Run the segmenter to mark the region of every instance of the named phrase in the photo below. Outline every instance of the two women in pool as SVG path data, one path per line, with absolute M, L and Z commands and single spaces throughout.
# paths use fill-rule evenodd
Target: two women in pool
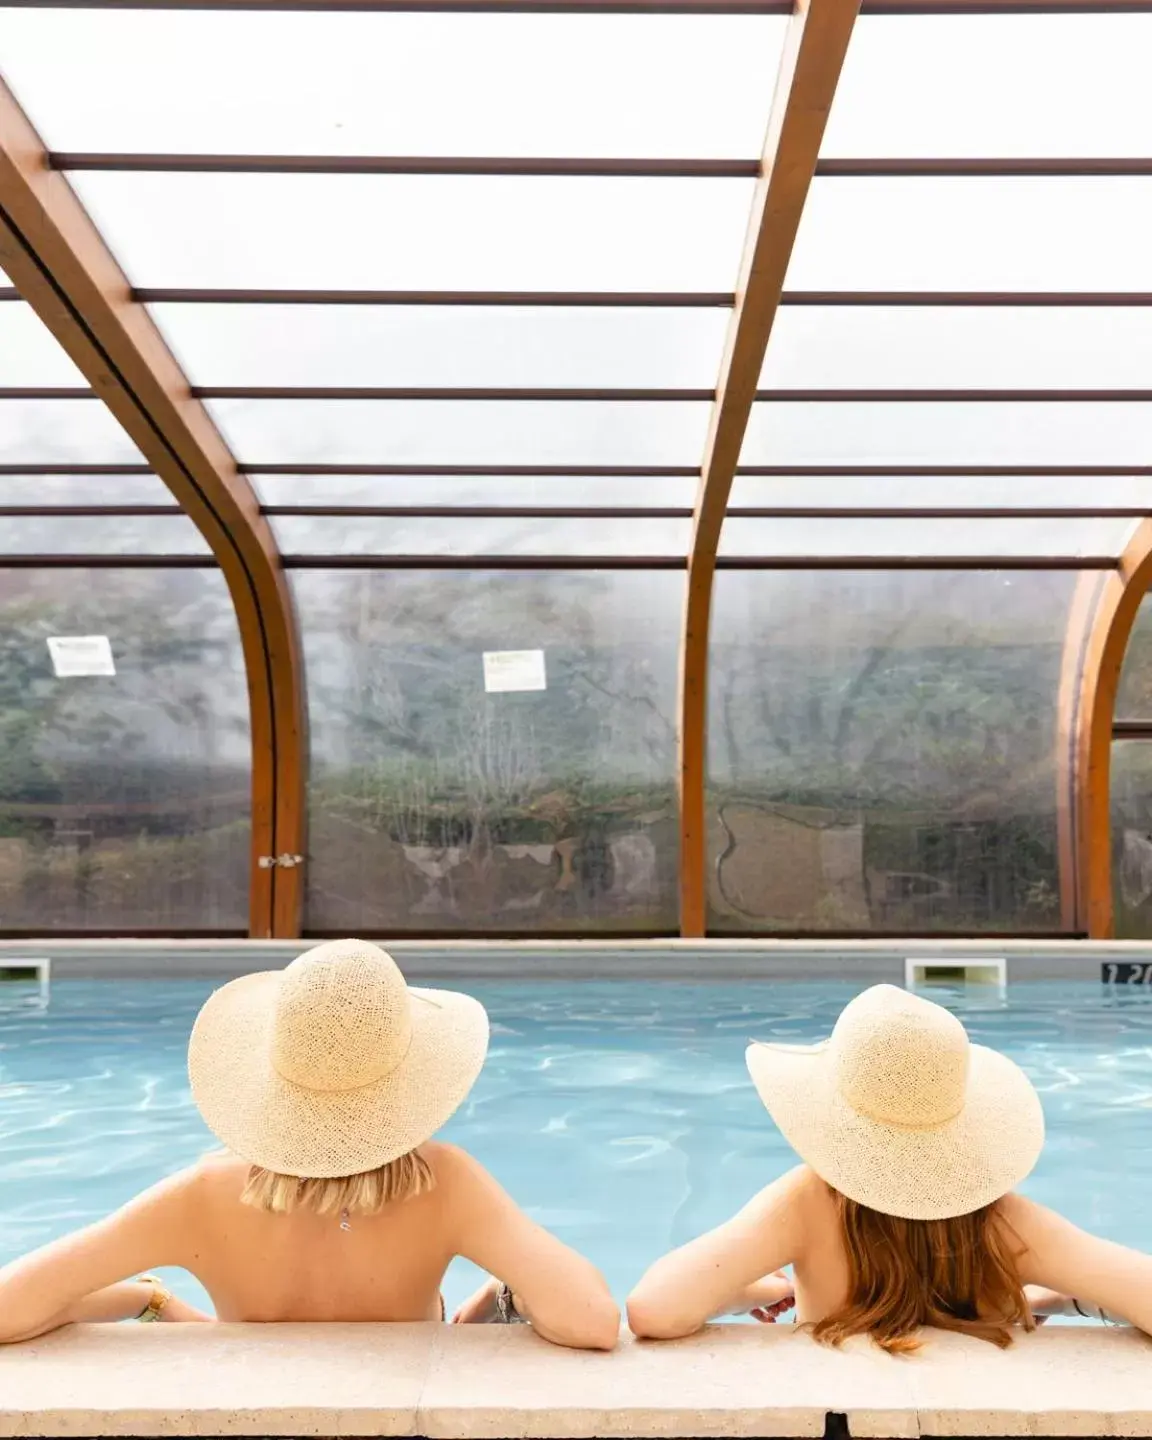
M 71 1322 L 128 1319 L 207 1320 L 151 1279 L 124 1279 L 152 1266 L 179 1266 L 193 1273 L 210 1293 L 219 1319 L 235 1321 L 416 1321 L 442 1318 L 440 1283 L 453 1256 L 465 1256 L 495 1276 L 452 1318 L 463 1323 L 522 1319 L 558 1345 L 610 1350 L 617 1340 L 620 1315 L 603 1279 L 592 1265 L 528 1218 L 472 1157 L 431 1138 L 466 1097 L 483 1064 L 489 1032 L 483 1007 L 464 994 L 408 988 L 393 961 L 374 945 L 349 940 L 318 946 L 284 970 L 232 981 L 209 998 L 192 1031 L 188 1063 L 195 1103 L 226 1151 L 154 1187 L 110 1217 L 0 1269 L 0 1343 L 28 1339 Z M 681 1337 L 728 1313 L 749 1312 L 766 1321 L 792 1309 L 826 1343 L 865 1332 L 890 1351 L 913 1349 L 922 1324 L 963 1331 L 1003 1345 L 1042 1312 L 1089 1304 L 1152 1331 L 1152 1258 L 1096 1238 L 1012 1191 L 1036 1163 L 1044 1137 L 1040 1103 L 1025 1075 L 1008 1059 L 970 1043 L 957 1019 L 922 999 L 882 985 L 854 999 L 820 1047 L 752 1045 L 746 1058 L 759 1095 L 803 1163 L 758 1194 L 735 1218 L 652 1265 L 628 1299 L 629 1326 L 642 1338 Z

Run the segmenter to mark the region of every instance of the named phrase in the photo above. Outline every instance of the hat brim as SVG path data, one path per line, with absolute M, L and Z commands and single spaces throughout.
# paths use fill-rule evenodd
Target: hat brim
M 282 1078 L 272 1066 L 271 1030 L 282 972 L 264 972 L 236 979 L 213 994 L 200 1012 L 190 1038 L 188 1064 L 193 1098 L 205 1122 L 224 1146 L 245 1161 L 277 1173 L 308 1178 L 334 1178 L 371 1171 L 413 1150 L 433 1136 L 465 1100 L 483 1066 L 489 1039 L 488 1017 L 481 1003 L 465 994 L 409 987 L 412 1040 L 403 1060 L 383 1079 L 350 1091 L 322 1092 L 305 1089 Z
M 756 1043 L 749 1047 L 745 1058 L 756 1089 L 775 1123 L 801 1159 L 828 1184 L 853 1201 L 884 1214 L 915 1220 L 946 1219 L 980 1210 L 1013 1190 L 1034 1168 L 1044 1142 L 1044 1119 L 1039 1097 L 1025 1074 L 1008 1058 L 983 1046 L 971 1045 L 965 1102 L 956 1117 L 927 1130 L 872 1120 L 853 1109 L 838 1092 L 827 1043 L 809 1047 Z

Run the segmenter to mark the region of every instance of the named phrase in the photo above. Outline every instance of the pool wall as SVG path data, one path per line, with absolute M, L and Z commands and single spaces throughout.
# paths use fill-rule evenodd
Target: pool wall
M 1110 941 L 971 941 L 915 939 L 896 941 L 647 940 L 630 942 L 462 940 L 383 942 L 413 981 L 628 979 L 650 979 L 730 982 L 743 979 L 820 980 L 902 984 L 908 957 L 957 964 L 964 960 L 1005 959 L 1009 980 L 1101 980 L 1101 965 L 1110 962 L 1144 966 L 1145 983 L 1152 983 L 1152 942 Z M 0 968 L 24 960 L 49 958 L 57 978 L 224 978 L 285 965 L 319 940 L 274 941 L 129 939 L 57 940 L 0 940 Z
M 425 1325 L 87 1326 L 0 1351 L 0 1436 L 413 1436 L 494 1440 L 498 1437 L 837 1437 L 871 1437 L 1152 1436 L 1152 1344 L 1133 1331 L 1078 1328 L 1042 1329 L 1003 1352 L 970 1337 L 935 1333 L 912 1359 L 896 1359 L 859 1339 L 834 1352 L 791 1327 L 715 1327 L 678 1342 L 637 1342 L 626 1336 L 613 1354 L 564 1351 L 519 1327 Z

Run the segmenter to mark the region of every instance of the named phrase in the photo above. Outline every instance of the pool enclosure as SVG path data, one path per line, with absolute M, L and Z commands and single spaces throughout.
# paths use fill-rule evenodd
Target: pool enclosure
M 41 5 L 0 5 L 0 800 L 0 933 L 245 935 L 1152 935 L 1152 451 L 1152 0 L 809 0 L 795 9 L 776 0 L 201 0 Z

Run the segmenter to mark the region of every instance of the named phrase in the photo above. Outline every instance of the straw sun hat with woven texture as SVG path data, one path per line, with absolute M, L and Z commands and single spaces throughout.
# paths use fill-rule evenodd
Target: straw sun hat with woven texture
M 347 940 L 319 944 L 281 971 L 253 974 L 229 983 L 209 997 L 194 1026 L 189 1047 L 189 1073 L 194 1100 L 210 1129 L 230 1151 L 251 1163 L 277 1173 L 308 1178 L 340 1178 L 379 1168 L 429 1139 L 459 1107 L 482 1069 L 488 1042 L 488 1017 L 479 1002 L 461 993 L 410 988 L 390 955 L 371 943 Z
M 788 1142 L 815 1173 L 847 1198 L 881 1213 L 916 1220 L 941 1219 L 971 1213 L 1006 1195 L 1032 1171 L 1043 1145 L 1044 1123 L 1040 1101 L 1029 1079 L 1009 1058 L 970 1042 L 961 1022 L 942 1007 L 895 987 L 883 985 L 865 991 L 843 1010 L 828 1041 L 808 1047 L 755 1043 L 747 1050 L 747 1063 L 759 1095 Z

